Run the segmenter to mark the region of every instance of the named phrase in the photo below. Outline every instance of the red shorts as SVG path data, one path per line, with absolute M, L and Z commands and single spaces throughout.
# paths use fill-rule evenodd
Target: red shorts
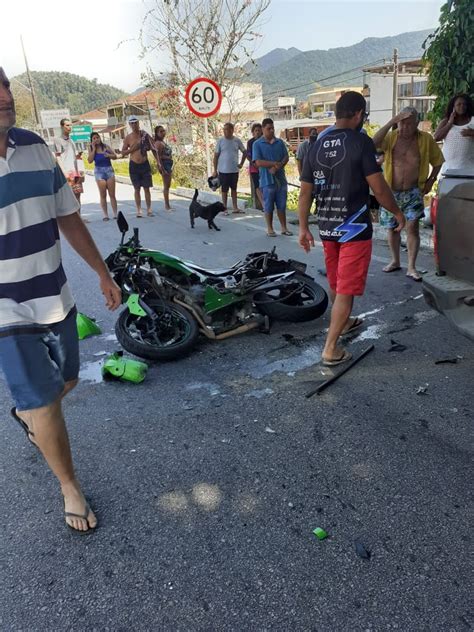
M 323 240 L 327 277 L 331 289 L 338 294 L 357 296 L 362 295 L 364 291 L 371 257 L 372 247 L 372 240 L 356 241 L 343 243 Z

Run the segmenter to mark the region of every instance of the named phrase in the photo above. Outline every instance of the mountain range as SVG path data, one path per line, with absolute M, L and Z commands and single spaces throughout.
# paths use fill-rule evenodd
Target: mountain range
M 248 80 L 262 83 L 265 102 L 265 106 L 272 104 L 279 95 L 295 96 L 298 101 L 305 100 L 307 95 L 318 85 L 326 86 L 337 85 L 362 85 L 364 78 L 362 66 L 379 65 L 385 60 L 391 59 L 394 48 L 398 48 L 399 60 L 419 58 L 423 53 L 422 44 L 432 30 L 424 30 L 404 33 L 392 37 L 367 38 L 354 45 L 326 50 L 317 50 L 302 51 L 294 47 L 288 49 L 276 48 L 246 65 Z M 96 79 L 89 79 L 72 73 L 51 71 L 31 72 L 40 109 L 69 108 L 72 115 L 81 114 L 114 101 L 124 95 L 123 91 L 111 85 L 98 83 Z M 31 100 L 26 90 L 19 83 L 27 85 L 26 73 L 16 77 L 11 84 L 19 106 L 20 100 L 24 101 L 24 120 L 31 118 Z
M 298 100 L 303 100 L 312 89 L 318 84 L 322 86 L 339 85 L 362 85 L 363 79 L 362 66 L 379 65 L 392 58 L 393 50 L 397 48 L 400 61 L 422 57 L 423 50 L 422 45 L 432 30 L 423 30 L 386 37 L 371 37 L 351 46 L 322 50 L 301 51 L 296 48 L 284 49 L 278 47 L 247 65 L 248 80 L 262 83 L 266 103 L 275 100 L 277 95 L 296 96 Z
M 98 83 L 96 79 L 89 79 L 72 73 L 52 71 L 31 71 L 32 81 L 40 109 L 56 109 L 68 108 L 72 115 L 81 114 L 119 99 L 125 92 L 111 85 Z M 26 73 L 15 77 L 16 81 L 12 81 L 12 88 L 16 99 L 19 95 L 26 96 L 26 92 L 20 84 L 28 86 Z

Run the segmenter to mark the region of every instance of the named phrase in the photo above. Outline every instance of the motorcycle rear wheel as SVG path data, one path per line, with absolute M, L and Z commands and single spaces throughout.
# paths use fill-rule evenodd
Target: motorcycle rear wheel
M 124 310 L 118 318 L 115 328 L 117 339 L 124 349 L 135 355 L 149 360 L 162 361 L 168 361 L 180 358 L 190 353 L 196 344 L 199 336 L 199 329 L 197 323 L 191 314 L 181 307 L 165 301 L 152 299 L 147 303 L 159 317 L 159 321 L 155 325 L 149 316 L 137 316 L 130 313 L 128 309 Z
M 313 280 L 305 275 L 299 274 L 295 274 L 292 279 L 298 281 L 302 286 L 296 293 L 291 285 L 288 286 L 288 293 L 281 289 L 274 292 L 260 292 L 254 295 L 254 302 L 258 310 L 269 317 L 274 320 L 293 322 L 303 322 L 315 319 L 321 316 L 326 311 L 328 304 L 328 297 L 324 289 Z

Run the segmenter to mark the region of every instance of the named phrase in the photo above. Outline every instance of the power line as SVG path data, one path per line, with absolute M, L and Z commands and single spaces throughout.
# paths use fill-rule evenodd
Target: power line
M 345 82 L 354 81 L 358 78 L 362 78 L 364 74 L 358 73 L 344 79 Z M 308 89 L 300 90 L 292 93 L 291 97 L 292 96 L 308 95 Z M 321 86 L 321 89 L 334 87 L 335 86 L 340 86 L 340 81 Z M 268 103 L 271 99 L 264 98 L 264 103 Z
M 286 92 L 290 90 L 311 86 L 315 83 L 317 83 L 342 76 L 356 70 L 360 70 L 365 71 L 367 67 L 369 67 L 381 62 L 388 66 L 394 64 L 390 58 L 381 58 L 367 63 L 366 64 L 352 68 L 350 68 L 337 74 L 322 78 L 316 79 L 307 83 L 278 90 L 271 91 L 265 94 L 264 100 L 266 100 L 273 95 L 282 95 L 282 92 Z M 416 61 L 416 57 L 410 56 L 399 57 L 400 60 L 407 60 Z M 329 87 L 333 85 L 337 85 L 337 83 L 321 86 L 324 87 Z M 302 90 L 296 94 L 303 94 Z
M 268 92 L 265 96 L 266 97 L 273 95 L 277 95 L 284 91 L 293 90 L 307 86 L 317 83 L 335 78 L 352 72 L 356 70 L 363 69 L 368 66 L 373 65 L 381 61 L 385 61 L 385 58 L 381 58 L 371 62 L 356 67 L 347 69 L 341 72 L 327 77 L 315 79 L 309 82 L 302 84 Z

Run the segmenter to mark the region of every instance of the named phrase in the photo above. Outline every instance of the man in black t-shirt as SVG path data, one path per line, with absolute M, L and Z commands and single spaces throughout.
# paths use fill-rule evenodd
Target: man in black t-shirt
M 299 202 L 299 243 L 307 253 L 314 244 L 314 239 L 308 227 L 308 217 L 314 187 L 317 203 L 320 237 L 323 243 L 332 306 L 331 321 L 322 356 L 323 365 L 333 366 L 349 360 L 352 355 L 337 344 L 340 336 L 353 331 L 362 325 L 362 319 L 350 318 L 354 296 L 363 295 L 370 261 L 372 245 L 372 228 L 369 205 L 369 186 L 379 202 L 397 218 L 399 232 L 405 223 L 404 217 L 399 208 L 376 160 L 376 151 L 372 140 L 365 134 L 359 134 L 365 119 L 366 102 L 362 94 L 349 90 L 336 103 L 336 127 L 313 144 L 304 161 L 301 177 L 301 188 Z

